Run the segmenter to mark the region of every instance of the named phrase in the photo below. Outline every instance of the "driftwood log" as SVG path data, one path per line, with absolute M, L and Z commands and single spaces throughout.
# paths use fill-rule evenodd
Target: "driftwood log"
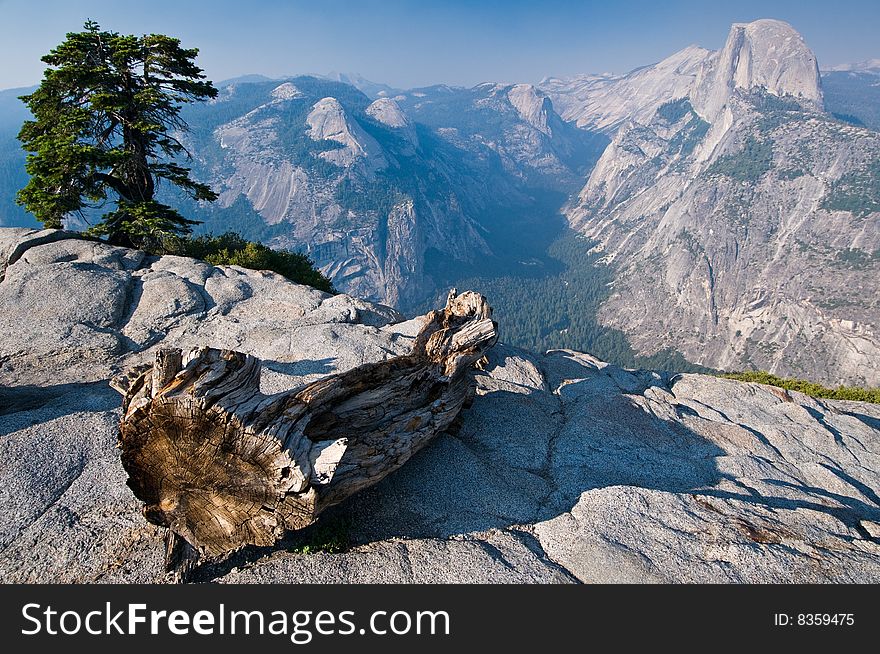
M 428 312 L 410 354 L 368 364 L 277 395 L 263 395 L 259 389 L 261 363 L 257 358 L 234 351 L 200 348 L 183 357 L 178 349 L 160 349 L 152 366 L 141 366 L 113 384 L 124 395 L 120 437 L 122 463 L 129 476 L 128 485 L 143 503 L 146 520 L 169 529 L 166 541 L 166 571 L 171 581 L 183 581 L 199 556 L 218 557 L 246 545 L 273 545 L 286 529 L 300 529 L 312 524 L 324 509 L 381 480 L 452 423 L 466 401 L 472 380 L 469 370 L 497 340 L 497 327 L 486 299 L 473 291 L 457 295 L 452 291 L 444 310 Z

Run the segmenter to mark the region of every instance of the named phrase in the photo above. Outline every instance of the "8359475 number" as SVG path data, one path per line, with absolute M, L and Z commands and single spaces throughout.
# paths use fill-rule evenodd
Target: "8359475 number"
M 850 626 L 854 624 L 854 614 L 835 613 L 835 614 L 820 613 L 797 614 L 796 624 L 800 626 Z

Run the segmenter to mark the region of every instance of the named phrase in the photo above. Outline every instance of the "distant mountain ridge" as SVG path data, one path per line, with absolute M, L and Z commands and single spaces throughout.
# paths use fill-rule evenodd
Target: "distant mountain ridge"
M 837 70 L 823 71 L 821 75 L 826 107 L 828 111 L 841 120 L 859 126 L 867 127 L 880 132 L 880 68 L 875 70 L 854 68 L 853 70 Z
M 319 75 L 317 76 L 332 81 L 336 81 L 348 84 L 356 88 L 372 99 L 376 99 L 382 97 L 392 96 L 402 91 L 383 83 L 374 82 L 365 78 L 358 73 L 344 73 L 333 71 L 325 75 Z
M 194 173 L 221 193 L 218 204 L 206 207 L 172 195 L 165 196 L 214 233 L 231 229 L 274 246 L 306 250 L 341 291 L 418 312 L 461 279 L 503 278 L 511 294 L 498 309 L 521 320 L 534 342 L 585 350 L 608 340 L 606 330 L 622 330 L 642 356 L 681 351 L 692 362 L 721 369 L 761 368 L 829 383 L 880 384 L 878 280 L 880 187 L 880 80 L 871 61 L 823 71 L 801 35 L 781 20 L 734 24 L 718 52 L 692 45 L 657 63 L 624 74 L 547 78 L 537 85 L 487 83 L 468 88 L 443 85 L 401 90 L 349 73 L 278 78 L 250 74 L 220 83 L 217 100 L 185 108 Z M 12 199 L 26 179 L 15 133 L 26 115 L 12 91 L 0 93 L 0 225 L 34 224 Z M 548 321 L 539 304 L 515 295 L 550 289 L 557 319 Z M 596 311 L 602 326 L 589 326 L 590 341 L 574 341 L 572 322 L 594 321 Z M 581 266 L 575 275 L 559 275 L 564 267 Z M 521 279 L 542 280 L 527 290 Z M 591 315 L 567 315 L 578 307 Z
M 608 141 L 567 124 L 556 115 L 550 102 L 532 86 L 420 91 L 373 100 L 349 84 L 311 76 L 225 85 L 215 102 L 186 108 L 186 118 L 194 128 L 188 136 L 191 151 L 199 153 L 194 168 L 198 176 L 209 181 L 220 194 L 219 205 L 226 214 L 213 214 L 211 208 L 190 205 L 188 210 L 214 232 L 228 226 L 280 247 L 305 248 L 337 287 L 360 296 L 406 308 L 415 307 L 441 290 L 425 264 L 427 254 L 466 264 L 494 256 L 485 216 L 534 203 L 523 187 L 549 187 L 572 192 Z
M 747 23 L 733 24 L 724 48 L 716 52 L 692 45 L 653 65 L 638 68 L 624 75 L 587 75 L 570 78 L 546 78 L 538 85 L 551 97 L 564 119 L 577 121 L 578 126 L 613 131 L 627 121 L 647 122 L 661 104 L 690 95 L 705 117 L 715 112 L 724 102 L 730 88 L 764 87 L 771 94 L 789 94 L 819 107 L 823 102 L 816 59 L 795 30 L 782 21 L 765 19 Z
M 690 46 L 654 65 L 638 68 L 624 75 L 584 75 L 571 78 L 545 78 L 538 86 L 548 94 L 559 109 L 562 117 L 567 120 L 575 121 L 579 127 L 613 131 L 627 120 L 647 120 L 662 103 L 681 97 L 694 84 L 700 66 L 711 51 L 698 46 Z
M 826 69 L 822 72 L 843 72 L 868 73 L 880 75 L 880 59 L 870 59 L 864 61 L 833 66 Z

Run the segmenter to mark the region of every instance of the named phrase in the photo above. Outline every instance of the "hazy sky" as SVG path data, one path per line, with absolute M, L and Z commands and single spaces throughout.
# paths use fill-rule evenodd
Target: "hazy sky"
M 597 72 L 622 72 L 656 61 L 692 43 L 715 49 L 722 45 L 731 23 L 770 17 L 786 20 L 802 33 L 824 66 L 880 57 L 880 3 L 876 0 L 836 0 L 832 2 L 755 0 L 658 2 L 519 1 L 313 0 L 306 2 L 293 0 L 0 0 L 0 89 L 38 83 L 44 66 L 38 59 L 63 39 L 66 32 L 79 30 L 87 17 L 98 21 L 104 28 L 126 33 L 158 32 L 181 38 L 184 46 L 200 48 L 199 63 L 214 82 L 250 72 L 276 77 L 295 73 L 340 71 L 357 72 L 374 81 L 405 87 L 442 83 L 471 85 L 486 81 L 537 81 L 545 76 Z

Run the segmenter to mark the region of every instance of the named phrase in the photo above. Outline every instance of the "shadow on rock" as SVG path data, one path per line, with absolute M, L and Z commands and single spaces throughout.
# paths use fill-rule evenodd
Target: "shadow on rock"
M 332 357 L 314 360 L 310 359 L 303 359 L 292 362 L 283 362 L 268 360 L 263 360 L 262 364 L 264 368 L 273 372 L 290 376 L 299 376 L 304 377 L 310 375 L 322 375 L 336 372 L 336 358 Z
M 494 369 L 480 379 L 479 393 L 451 433 L 443 433 L 386 479 L 323 513 L 315 526 L 288 534 L 273 547 L 247 547 L 222 561 L 204 563 L 196 572 L 195 581 L 209 581 L 276 554 L 330 551 L 392 539 L 473 539 L 473 534 L 523 525 L 517 534 L 528 535 L 533 526 L 573 512 L 583 517 L 584 493 L 601 491 L 586 502 L 596 523 L 588 531 L 608 523 L 611 534 L 638 539 L 655 537 L 642 532 L 638 520 L 654 521 L 672 534 L 683 520 L 682 543 L 690 543 L 713 520 L 731 531 L 726 538 L 740 538 L 744 547 L 777 546 L 785 550 L 785 542 L 808 539 L 814 515 L 845 543 L 855 540 L 879 542 L 862 521 L 880 522 L 880 498 L 871 485 L 831 457 L 809 465 L 801 479 L 779 449 L 781 435 L 767 428 L 761 410 L 790 411 L 797 440 L 813 429 L 809 438 L 827 438 L 828 447 L 850 445 L 848 436 L 832 423 L 837 419 L 822 405 L 778 404 L 772 393 L 755 399 L 756 390 L 724 380 L 680 381 L 667 375 L 644 371 L 634 372 L 560 357 L 558 361 L 543 360 L 550 369 L 529 377 L 526 364 L 514 372 Z M 743 398 L 731 397 L 724 403 L 712 394 L 735 392 L 768 404 L 743 416 L 736 414 Z M 625 506 L 601 504 L 616 496 L 630 503 Z M 658 504 L 653 491 L 671 494 Z M 543 545 L 535 541 L 534 550 L 541 559 Z M 291 374 L 308 374 L 297 368 L 285 368 Z M 700 384 L 697 395 L 688 395 L 694 384 Z M 581 542 L 582 534 L 573 532 L 572 542 Z M 679 513 L 667 516 L 655 513 L 666 510 Z M 804 510 L 797 519 L 789 513 Z
M 444 434 L 395 473 L 338 508 L 351 519 L 356 540 L 365 542 L 393 537 L 443 537 L 548 520 L 570 510 L 585 490 L 622 485 L 685 493 L 712 486 L 721 478 L 714 459 L 725 454 L 724 450 L 680 424 L 653 416 L 622 393 L 592 392 L 586 390 L 576 399 L 498 391 L 477 398 L 456 435 Z
M 82 411 L 104 411 L 119 408 L 119 395 L 111 389 L 107 381 L 91 383 L 68 383 L 49 386 L 26 385 L 6 387 L 0 385 L 0 418 L 0 435 L 4 435 L 25 427 L 32 426 L 68 414 L 71 410 Z

